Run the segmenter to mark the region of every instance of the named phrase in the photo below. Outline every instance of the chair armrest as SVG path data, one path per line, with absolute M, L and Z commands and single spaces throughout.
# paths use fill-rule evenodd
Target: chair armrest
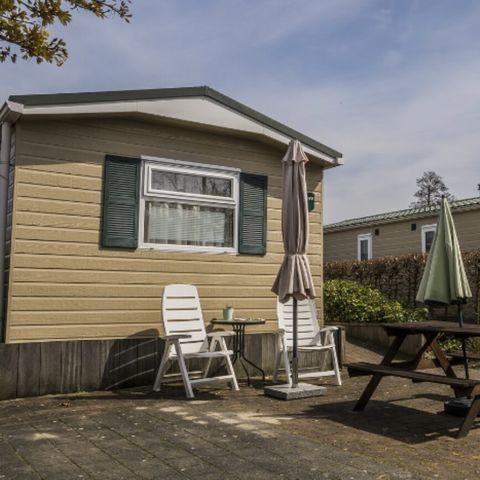
M 277 335 L 281 335 L 281 336 L 285 335 L 286 332 L 285 329 L 280 329 L 282 328 L 278 329 L 274 332 L 273 333 Z
M 325 327 L 321 328 L 320 327 L 319 332 L 331 332 L 339 330 L 339 328 L 335 326 L 327 326 Z
M 235 334 L 235 332 L 231 331 L 214 331 L 207 333 L 207 337 L 213 338 L 216 337 L 225 337 L 234 336 Z
M 188 334 L 171 334 L 173 335 L 168 335 L 160 336 L 161 339 L 166 340 L 174 340 L 187 339 L 192 337 L 192 335 Z
M 325 335 L 325 339 L 329 337 L 333 342 L 333 337 L 330 337 L 334 332 L 339 330 L 339 328 L 335 326 L 327 326 L 319 329 L 317 334 L 312 342 L 312 344 L 316 343 L 318 345 L 324 345 L 324 343 L 322 340 L 322 336 Z

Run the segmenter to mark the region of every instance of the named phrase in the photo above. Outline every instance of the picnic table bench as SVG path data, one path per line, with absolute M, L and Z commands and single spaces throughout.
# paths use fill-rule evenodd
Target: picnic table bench
M 356 363 L 348 366 L 348 370 L 351 377 L 378 374 L 384 376 L 392 376 L 409 379 L 416 383 L 424 382 L 441 384 L 450 386 L 455 392 L 455 396 L 471 396 L 476 390 L 480 394 L 480 385 L 480 381 L 471 379 L 453 378 L 442 375 L 409 370 L 404 368 L 398 368 L 393 362 L 392 366 L 379 365 L 366 363 Z
M 452 364 L 457 363 L 463 362 L 463 352 L 461 351 L 453 351 L 455 352 L 450 352 L 446 355 L 450 360 Z M 471 352 L 467 351 L 466 353 L 467 359 L 476 361 L 480 361 L 480 353 Z
M 452 362 L 443 351 L 437 341 L 438 334 L 445 333 L 461 338 L 474 337 L 480 337 L 480 326 L 474 325 L 466 325 L 462 327 L 452 322 L 429 321 L 403 324 L 384 324 L 385 332 L 394 338 L 382 361 L 379 365 L 361 362 L 348 365 L 349 376 L 373 376 L 353 409 L 362 412 L 384 376 L 392 376 L 409 379 L 415 382 L 426 382 L 446 385 L 452 388 L 456 397 L 472 397 L 471 405 L 457 434 L 457 439 L 466 436 L 480 410 L 480 380 L 458 378 L 452 367 Z M 407 336 L 420 333 L 424 335 L 425 341 L 411 361 L 401 362 L 393 361 L 398 352 L 401 345 Z M 420 370 L 441 367 L 444 374 L 427 373 Z M 435 355 L 433 359 L 427 359 L 423 356 L 428 349 Z

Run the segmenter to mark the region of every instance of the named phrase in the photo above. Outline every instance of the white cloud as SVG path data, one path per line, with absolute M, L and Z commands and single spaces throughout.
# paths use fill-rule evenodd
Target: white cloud
M 134 18 L 129 26 L 118 20 L 102 21 L 80 14 L 69 28 L 60 30 L 67 40 L 71 58 L 62 69 L 49 65 L 37 65 L 33 62 L 1 65 L 0 96 L 23 93 L 165 87 L 207 84 L 343 152 L 346 164 L 326 174 L 325 198 L 327 222 L 409 206 L 415 187 L 415 179 L 425 170 L 437 170 L 457 197 L 474 196 L 480 178 L 476 178 L 480 138 L 477 133 L 480 113 L 480 62 L 477 51 L 480 35 L 477 24 L 480 7 L 476 2 L 464 2 L 461 7 L 450 2 L 397 2 L 342 0 L 264 0 L 215 0 L 200 2 L 176 0 L 154 1 L 136 0 L 133 7 Z

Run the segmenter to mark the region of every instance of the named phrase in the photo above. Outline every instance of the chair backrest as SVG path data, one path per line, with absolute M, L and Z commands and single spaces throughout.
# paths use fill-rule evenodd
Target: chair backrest
M 198 292 L 195 286 L 182 284 L 171 284 L 164 288 L 162 304 L 162 315 L 165 332 L 166 335 L 183 334 L 190 334 L 190 338 L 180 340 L 183 353 L 198 353 L 207 349 L 208 343 Z
M 308 299 L 297 301 L 298 341 L 298 346 L 310 346 L 319 344 L 321 340 L 319 336 L 319 327 L 316 314 L 315 301 Z M 285 330 L 285 341 L 287 347 L 293 347 L 293 299 L 289 299 L 286 303 L 281 303 L 277 300 L 277 307 L 278 327 Z

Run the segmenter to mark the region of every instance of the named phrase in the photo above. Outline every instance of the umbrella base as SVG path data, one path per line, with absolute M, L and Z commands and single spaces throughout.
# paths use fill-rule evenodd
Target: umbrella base
M 465 417 L 469 410 L 472 402 L 472 399 L 465 397 L 453 399 L 444 402 L 444 409 L 445 413 L 461 417 Z
M 264 388 L 264 395 L 284 400 L 294 400 L 322 396 L 326 394 L 326 387 L 319 386 L 305 383 L 299 383 L 297 387 L 294 388 L 287 384 L 270 386 Z

